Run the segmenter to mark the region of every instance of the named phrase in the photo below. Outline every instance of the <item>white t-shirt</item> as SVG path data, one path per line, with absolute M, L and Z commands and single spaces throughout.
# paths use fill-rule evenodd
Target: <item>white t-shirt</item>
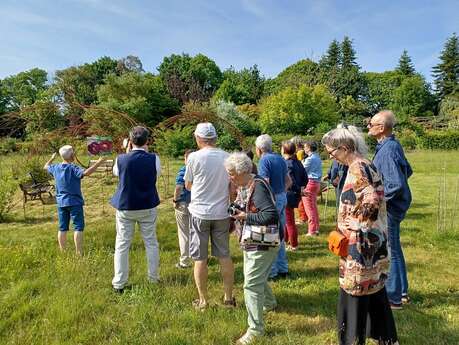
M 216 220 L 228 218 L 229 188 L 229 177 L 224 166 L 224 160 L 230 155 L 226 152 L 217 148 L 204 148 L 192 153 L 188 156 L 184 181 L 192 183 L 191 194 L 191 201 L 188 208 L 191 214 L 202 219 L 211 220 Z

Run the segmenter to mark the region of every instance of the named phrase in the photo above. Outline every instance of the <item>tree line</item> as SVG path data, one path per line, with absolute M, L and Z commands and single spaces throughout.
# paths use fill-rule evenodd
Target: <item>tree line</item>
M 118 60 L 105 56 L 93 62 L 56 71 L 51 78 L 45 70 L 36 68 L 13 75 L 0 80 L 0 135 L 11 135 L 22 138 L 64 127 L 88 123 L 92 133 L 113 134 L 122 127 L 123 118 L 113 116 L 113 113 L 127 114 L 138 122 L 153 126 L 185 109 L 212 109 L 226 117 L 251 135 L 264 131 L 274 133 L 304 133 L 305 129 L 314 132 L 322 131 L 342 120 L 353 123 L 361 124 L 362 119 L 381 109 L 390 108 L 396 112 L 402 123 L 408 123 L 417 117 L 441 117 L 457 125 L 459 116 L 459 37 L 454 33 L 447 39 L 439 56 L 439 63 L 432 68 L 433 85 L 429 84 L 421 74 L 417 72 L 408 52 L 404 49 L 394 70 L 379 72 L 363 71 L 357 62 L 357 54 L 351 39 L 347 36 L 341 41 L 333 40 L 324 54 L 318 61 L 303 59 L 285 69 L 274 78 L 265 78 L 256 65 L 238 70 L 232 67 L 224 71 L 211 59 L 204 55 L 175 54 L 165 57 L 155 72 L 145 71 L 139 57 L 129 56 Z

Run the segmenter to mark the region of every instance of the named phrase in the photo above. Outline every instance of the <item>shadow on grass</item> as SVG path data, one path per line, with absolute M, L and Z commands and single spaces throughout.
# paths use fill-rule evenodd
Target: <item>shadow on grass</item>
M 44 215 L 36 216 L 28 216 L 24 217 L 6 217 L 3 221 L 4 224 L 25 224 L 36 225 L 38 224 L 51 222 L 55 221 L 56 217 L 53 215 L 48 215 L 42 216 Z

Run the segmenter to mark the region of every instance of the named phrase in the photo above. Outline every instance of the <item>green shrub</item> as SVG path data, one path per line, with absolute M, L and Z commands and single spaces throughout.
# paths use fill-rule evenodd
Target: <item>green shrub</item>
M 425 149 L 455 150 L 459 149 L 459 131 L 449 130 L 445 131 L 426 131 L 423 136 L 418 136 L 417 141 L 418 147 Z
M 181 127 L 176 125 L 171 129 L 165 129 L 157 130 L 154 134 L 155 139 L 154 146 L 154 150 L 160 154 L 170 157 L 182 157 L 186 149 L 195 149 L 196 145 L 193 134 L 195 127 L 193 126 L 187 126 Z
M 10 211 L 13 205 L 13 199 L 16 189 L 18 188 L 17 183 L 11 176 L 3 173 L 1 173 L 0 178 L 0 222 L 4 221 L 7 213 Z
M 417 137 L 415 132 L 409 129 L 405 129 L 395 135 L 396 136 L 398 140 L 405 150 L 412 150 L 416 149 L 417 144 L 416 137 Z
M 10 153 L 17 152 L 19 149 L 18 140 L 15 138 L 8 137 L 0 140 L 0 154 L 4 154 L 3 155 Z

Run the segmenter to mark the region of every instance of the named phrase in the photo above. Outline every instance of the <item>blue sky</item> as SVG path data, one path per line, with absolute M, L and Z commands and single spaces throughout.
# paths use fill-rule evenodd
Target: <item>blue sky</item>
M 366 71 L 382 71 L 394 68 L 403 49 L 407 49 L 417 69 L 429 79 L 432 66 L 438 63 L 438 57 L 447 38 L 454 32 L 459 33 L 459 1 L 357 1 L 345 0 L 290 1 L 234 0 L 230 1 L 208 0 L 193 1 L 165 0 L 161 1 L 81 0 L 0 0 L 0 79 L 37 66 L 50 72 L 71 66 L 93 61 L 104 55 L 119 58 L 132 54 L 140 57 L 146 70 L 155 72 L 163 57 L 175 53 L 204 54 L 216 61 L 220 68 L 225 69 L 232 65 L 238 69 L 256 64 L 267 77 L 275 76 L 287 66 L 303 58 L 319 59 L 334 38 L 341 40 L 346 35 L 352 38 L 357 52 L 358 62 Z

